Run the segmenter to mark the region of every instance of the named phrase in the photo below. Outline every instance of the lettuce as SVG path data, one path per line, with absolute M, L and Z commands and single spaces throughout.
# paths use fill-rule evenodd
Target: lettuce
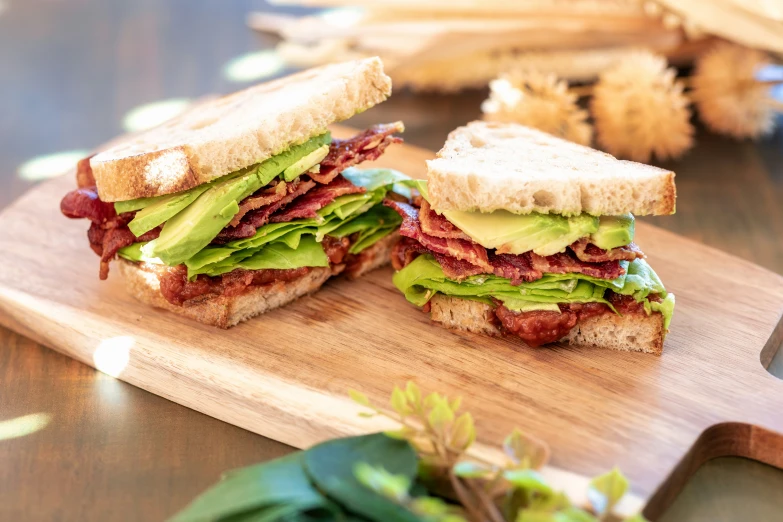
M 424 306 L 436 293 L 486 302 L 496 299 L 513 311 L 546 310 L 557 310 L 557 303 L 576 303 L 599 302 L 611 306 L 604 296 L 607 289 L 622 295 L 631 295 L 638 302 L 644 302 L 645 310 L 649 313 L 655 311 L 663 314 L 667 329 L 673 313 L 674 296 L 667 293 L 657 275 L 643 258 L 624 263 L 626 274 L 613 280 L 605 280 L 581 274 L 547 274 L 535 281 L 514 286 L 509 279 L 487 274 L 472 276 L 460 282 L 448 279 L 432 255 L 422 255 L 394 275 L 393 283 L 405 296 L 407 300 L 417 306 Z M 646 298 L 651 294 L 658 294 L 663 300 L 659 303 Z
M 348 169 L 342 174 L 355 184 L 367 188 L 366 192 L 341 196 L 317 212 L 317 218 L 296 220 L 283 223 L 270 223 L 259 228 L 254 236 L 229 242 L 223 245 L 209 245 L 184 262 L 188 269 L 188 276 L 191 280 L 200 274 L 217 276 L 239 268 L 254 270 L 265 268 L 296 268 L 304 266 L 328 266 L 328 261 L 320 243 L 327 234 L 338 238 L 357 235 L 348 253 L 357 254 L 393 232 L 400 226 L 401 219 L 397 213 L 381 204 L 389 190 L 404 191 L 403 185 L 409 178 L 399 172 L 388 169 L 374 169 L 368 170 Z M 132 261 L 152 261 L 143 254 L 143 242 L 119 250 L 119 256 Z

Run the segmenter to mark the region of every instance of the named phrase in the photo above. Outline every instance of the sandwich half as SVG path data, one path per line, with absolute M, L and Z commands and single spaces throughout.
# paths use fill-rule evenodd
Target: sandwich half
M 401 239 L 393 249 L 394 283 L 410 302 L 429 313 L 432 320 L 450 328 L 518 338 L 532 347 L 559 341 L 576 345 L 661 354 L 674 307 L 674 294 L 668 293 L 634 241 L 634 215 L 658 215 L 675 213 L 674 173 L 654 167 L 615 159 L 610 155 L 513 123 L 473 122 L 452 132 L 437 158 L 428 162 L 428 181 L 414 181 L 420 194 L 411 204 L 389 200 L 385 203 L 402 216 Z
M 393 134 L 404 131 L 401 122 L 375 126 L 347 140 L 332 139 L 327 127 L 385 100 L 391 94 L 391 83 L 377 58 L 324 66 L 253 87 L 200 105 L 183 115 L 149 131 L 131 137 L 90 158 L 81 161 L 77 168 L 78 188 L 64 196 L 60 208 L 67 217 L 91 220 L 88 236 L 91 248 L 100 256 L 100 279 L 107 279 L 110 262 L 116 259 L 129 292 L 142 301 L 208 324 L 226 328 L 318 289 L 330 277 L 342 272 L 354 278 L 386 262 L 401 218 L 381 203 L 402 175 L 391 170 L 357 170 L 352 167 L 380 156 L 389 145 L 402 141 Z

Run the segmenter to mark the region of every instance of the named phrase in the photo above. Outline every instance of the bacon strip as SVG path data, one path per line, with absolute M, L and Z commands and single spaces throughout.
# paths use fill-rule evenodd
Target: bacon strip
M 457 259 L 465 261 L 482 268 L 489 273 L 493 272 L 489 261 L 486 249 L 473 242 L 459 239 L 448 239 L 429 236 L 423 232 L 420 225 L 418 209 L 409 204 L 386 199 L 383 203 L 398 212 L 403 219 L 400 229 L 400 235 L 416 240 L 429 250 L 435 253 L 452 256 Z
M 214 244 L 223 244 L 234 240 L 252 237 L 256 232 L 256 230 L 269 222 L 269 219 L 272 214 L 309 190 L 315 186 L 315 182 L 309 181 L 299 181 L 286 184 L 286 195 L 282 198 L 269 205 L 248 212 L 248 213 L 237 226 L 224 228 L 213 241 Z
M 411 205 L 386 199 L 383 203 L 398 212 L 403 219 L 399 234 L 418 243 L 421 248 L 407 242 L 396 248 L 393 256 L 395 267 L 408 265 L 423 250 L 434 255 L 449 279 L 460 280 L 481 273 L 492 274 L 510 279 L 513 286 L 539 279 L 546 273 L 579 273 L 605 279 L 615 279 L 626 272 L 617 260 L 597 263 L 581 262 L 571 250 L 545 258 L 530 252 L 519 255 L 490 253 L 483 247 L 474 242 L 461 239 L 450 239 L 434 237 L 424 232 L 420 220 L 421 212 Z
M 90 186 L 73 190 L 67 193 L 61 201 L 60 206 L 61 212 L 67 217 L 74 219 L 86 218 L 95 223 L 106 223 L 117 216 L 113 203 L 102 202 L 99 197 L 95 186 Z
M 236 227 L 247 213 L 251 211 L 276 202 L 286 196 L 288 183 L 282 182 L 273 182 L 272 186 L 261 190 L 246 198 L 240 203 L 238 212 L 230 221 L 229 226 Z
M 318 173 L 308 173 L 311 179 L 321 184 L 328 184 L 341 172 L 347 168 L 363 162 L 377 159 L 389 145 L 402 142 L 401 138 L 393 137 L 392 134 L 403 131 L 404 127 L 401 121 L 389 124 L 383 124 L 372 126 L 361 133 L 349 139 L 343 140 L 332 140 L 329 153 L 320 164 L 320 169 Z
M 610 261 L 617 261 L 621 260 L 632 261 L 638 258 L 645 258 L 644 254 L 635 243 L 609 250 L 604 250 L 589 242 L 588 238 L 583 238 L 578 241 L 570 245 L 570 248 L 581 261 L 595 263 Z
M 331 203 L 338 197 L 344 195 L 362 193 L 366 192 L 365 188 L 354 185 L 344 177 L 338 175 L 332 182 L 326 185 L 320 185 L 315 188 L 300 196 L 282 210 L 271 217 L 270 222 L 285 222 L 302 218 L 318 218 L 317 211 Z
M 470 237 L 454 225 L 443 216 L 438 214 L 432 209 L 427 201 L 420 197 L 421 202 L 419 214 L 419 218 L 421 226 L 423 232 L 431 236 L 442 238 L 459 239 L 473 241 Z

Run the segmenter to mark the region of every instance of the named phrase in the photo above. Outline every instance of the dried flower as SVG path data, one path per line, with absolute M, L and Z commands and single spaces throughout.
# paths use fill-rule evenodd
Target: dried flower
M 676 74 L 674 69 L 668 68 L 664 58 L 648 52 L 641 51 L 624 59 L 614 67 L 602 73 L 594 89 L 591 106 L 596 128 L 597 140 L 601 147 L 616 156 L 626 157 L 636 161 L 647 162 L 654 155 L 659 159 L 678 157 L 693 145 L 693 127 L 690 122 L 689 101 L 683 93 L 683 85 L 675 80 Z
M 728 134 L 737 138 L 757 138 L 772 131 L 775 124 L 775 113 L 770 102 L 770 86 L 757 81 L 756 76 L 760 69 L 771 62 L 769 58 L 764 52 L 725 43 L 716 46 L 697 60 L 693 81 L 693 97 L 701 120 L 713 131 Z
M 589 145 L 592 137 L 592 128 L 586 121 L 588 115 L 586 111 L 579 108 L 576 95 L 568 92 L 568 84 L 552 74 L 542 74 L 535 71 L 519 71 L 505 74 L 490 83 L 490 97 L 481 105 L 485 120 L 520 123 L 577 143 Z

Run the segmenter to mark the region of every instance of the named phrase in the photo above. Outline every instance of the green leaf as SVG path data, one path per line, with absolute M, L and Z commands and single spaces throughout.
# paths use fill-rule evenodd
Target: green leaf
M 515 469 L 513 470 L 506 470 L 503 474 L 504 478 L 516 488 L 545 497 L 553 496 L 553 490 L 546 482 L 543 476 L 533 469 Z
M 421 392 L 418 386 L 412 381 L 408 381 L 406 387 L 406 396 L 409 402 L 415 410 L 419 410 L 422 406 Z
M 363 418 L 372 418 L 378 415 L 376 413 L 368 412 L 360 412 L 358 415 Z
M 272 461 L 228 472 L 221 481 L 202 494 L 172 518 L 169 522 L 191 522 L 216 520 L 238 514 L 283 504 L 292 506 L 301 511 L 320 507 L 331 510 L 338 511 L 337 507 L 327 499 L 312 485 L 303 468 L 303 452 L 297 452 Z
M 397 430 L 393 430 L 385 431 L 384 434 L 389 437 L 396 439 L 405 440 L 410 438 L 415 435 L 416 435 L 417 431 L 409 426 L 404 426 Z
M 540 511 L 528 509 L 519 511 L 515 520 L 517 522 L 557 522 L 557 520 L 554 513 L 547 511 Z
M 476 437 L 476 433 L 473 419 L 470 413 L 465 413 L 458 417 L 451 430 L 450 447 L 453 449 L 460 451 L 466 451 L 472 444 Z
M 305 469 L 311 479 L 320 490 L 350 511 L 373 520 L 381 520 L 391 522 L 420 522 L 413 513 L 367 488 L 359 482 L 354 474 L 354 467 L 359 462 L 364 462 L 373 467 L 382 467 L 391 474 L 404 476 L 412 483 L 417 469 L 417 455 L 408 441 L 396 440 L 381 433 L 363 436 L 331 440 L 318 445 L 304 452 Z
M 598 519 L 586 511 L 576 507 L 569 507 L 556 514 L 556 522 L 598 522 Z
M 395 386 L 391 396 L 391 403 L 392 407 L 401 417 L 405 417 L 411 414 L 412 410 L 409 406 L 407 402 L 406 394 L 399 387 Z
M 445 400 L 442 400 L 433 407 L 428 416 L 428 422 L 433 431 L 440 437 L 444 437 L 449 430 L 454 419 L 454 415 L 448 404 Z
M 355 402 L 361 405 L 370 407 L 370 402 L 367 396 L 361 392 L 353 389 L 349 389 L 348 393 L 350 398 Z
M 610 513 L 619 500 L 624 496 L 628 489 L 629 483 L 626 477 L 615 467 L 610 471 L 591 480 L 588 492 L 588 499 L 595 512 L 600 516 Z
M 457 412 L 460 408 L 462 404 L 462 398 L 463 397 L 459 396 L 453 400 L 450 404 L 450 407 L 452 411 L 456 414 Z
M 380 466 L 376 467 L 372 466 L 365 462 L 357 462 L 354 467 L 354 474 L 358 481 L 366 487 L 377 493 L 398 503 L 405 502 L 408 498 L 408 493 L 411 487 L 411 482 L 409 478 L 403 475 L 395 475 L 390 473 Z
M 548 459 L 549 451 L 546 445 L 534 438 L 527 436 L 516 428 L 505 440 L 503 446 L 505 452 L 512 461 L 520 467 L 537 469 L 543 466 Z
M 471 461 L 461 461 L 453 466 L 453 471 L 455 475 L 464 478 L 487 478 L 493 474 L 493 470 L 489 469 Z

